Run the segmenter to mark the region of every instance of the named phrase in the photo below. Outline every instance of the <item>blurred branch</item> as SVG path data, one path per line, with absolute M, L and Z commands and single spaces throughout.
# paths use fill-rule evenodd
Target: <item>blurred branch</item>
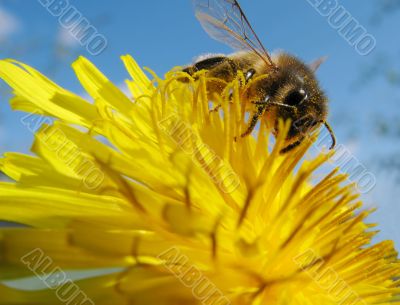
M 371 21 L 373 24 L 377 24 L 381 23 L 386 15 L 395 13 L 396 12 L 400 9 L 400 0 L 381 0 L 377 1 L 377 8 L 375 14 L 371 17 Z
M 368 64 L 361 67 L 360 68 L 359 78 L 355 80 L 352 87 L 355 89 L 359 89 L 363 87 L 372 81 L 379 79 L 383 79 L 389 84 L 396 87 L 399 86 L 400 88 L 400 64 L 395 62 L 397 61 L 393 58 L 392 58 L 386 54 L 379 54 Z
M 46 57 L 47 67 L 41 70 L 44 74 L 54 78 L 67 65 L 69 68 L 70 63 L 74 60 L 81 54 L 85 52 L 80 45 L 78 41 L 74 43 L 63 41 L 60 37 L 60 32 L 65 31 L 67 35 L 72 35 L 66 30 L 60 27 L 53 37 L 43 37 L 38 35 L 22 42 L 17 42 L 14 36 L 0 41 L 0 58 L 13 58 L 21 60 L 28 55 L 30 56 L 34 55 L 39 58 L 44 56 Z M 102 13 L 93 19 L 95 24 L 99 26 L 110 24 L 112 19 L 108 13 Z M 0 83 L 0 97 L 9 97 L 11 93 L 10 88 L 3 83 Z M 14 0 L 0 2 L 0 3 L 9 2 L 14 2 L 15 0 Z M 71 40 L 75 39 L 73 36 Z
M 368 65 L 361 67 L 360 75 L 354 84 L 355 89 L 359 89 L 374 80 L 382 79 L 392 86 L 400 87 L 400 63 L 397 57 L 386 53 L 380 53 L 371 60 Z M 400 0 L 378 0 L 371 19 L 376 26 L 383 22 L 386 17 L 389 17 L 400 10 Z M 398 50 L 394 50 L 398 55 L 400 52 L 400 48 Z

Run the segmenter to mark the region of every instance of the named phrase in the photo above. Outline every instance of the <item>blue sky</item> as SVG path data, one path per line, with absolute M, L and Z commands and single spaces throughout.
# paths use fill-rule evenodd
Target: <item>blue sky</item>
M 373 219 L 382 222 L 382 238 L 395 238 L 400 245 L 400 231 L 395 224 L 400 211 L 399 172 L 393 168 L 381 170 L 381 162 L 396 159 L 400 151 L 400 138 L 397 134 L 399 118 L 400 87 L 389 84 L 379 72 L 386 69 L 396 72 L 400 70 L 399 60 L 400 48 L 398 33 L 400 26 L 400 13 L 390 12 L 379 22 L 372 22 L 379 15 L 379 3 L 385 1 L 338 1 L 377 39 L 377 48 L 368 56 L 360 56 L 328 23 L 327 18 L 320 15 L 307 0 L 241 0 L 242 5 L 259 36 L 270 51 L 282 49 L 294 54 L 308 62 L 325 55 L 330 57 L 317 74 L 330 99 L 330 121 L 339 139 L 377 178 L 377 186 L 363 197 L 367 204 L 380 207 Z M 194 16 L 190 0 L 119 1 L 69 0 L 96 28 L 109 41 L 106 50 L 98 56 L 92 56 L 67 32 L 61 30 L 57 17 L 52 16 L 37 0 L 0 0 L 0 57 L 12 57 L 25 62 L 44 72 L 61 85 L 79 94 L 83 94 L 83 90 L 75 78 L 69 64 L 79 55 L 87 56 L 115 83 L 122 84 L 127 75 L 118 56 L 129 53 L 143 66 L 148 66 L 161 75 L 174 66 L 189 63 L 195 56 L 206 53 L 230 53 L 229 48 L 209 38 L 203 31 Z M 32 135 L 19 123 L 23 114 L 10 112 L 7 102 L 7 95 L 2 94 L 0 105 L 0 153 L 11 151 L 29 152 Z M 383 121 L 396 128 L 382 135 L 378 130 Z M 359 84 L 367 72 L 377 77 Z M 56 46 L 63 48 L 64 52 L 56 51 Z

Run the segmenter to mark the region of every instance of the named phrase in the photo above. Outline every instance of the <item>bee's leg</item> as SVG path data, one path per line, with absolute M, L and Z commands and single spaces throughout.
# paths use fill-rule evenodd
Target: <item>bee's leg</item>
M 223 105 L 219 104 L 217 106 L 209 110 L 210 114 L 212 112 L 217 112 L 222 106 Z
M 277 102 L 271 102 L 267 99 L 269 98 L 268 96 L 266 100 L 262 101 L 252 102 L 253 104 L 258 105 L 262 105 L 267 104 L 272 106 L 273 105 L 278 106 L 295 110 L 297 110 L 298 109 L 294 106 L 281 103 Z
M 247 128 L 245 132 L 241 135 L 241 137 L 245 137 L 251 134 L 257 124 L 258 121 L 260 117 L 264 112 L 267 107 L 268 104 L 264 103 L 262 104 L 260 104 L 257 108 L 257 110 L 253 115 L 251 119 L 250 123 Z M 236 138 L 235 139 L 236 141 Z
M 296 107 L 292 105 L 288 105 L 283 103 L 275 102 L 269 102 L 269 105 L 274 105 L 282 107 L 291 109 L 297 111 L 297 107 Z
M 297 115 L 298 108 L 294 106 L 281 103 L 277 102 L 272 102 L 268 101 L 269 96 L 267 99 L 263 101 L 253 102 L 252 103 L 256 105 L 262 105 L 267 104 L 269 106 L 273 106 L 273 105 L 281 107 L 290 109 L 294 111 Z
M 223 105 L 219 104 L 218 105 L 214 107 L 214 108 L 209 110 L 209 112 L 216 112 L 223 107 L 221 106 Z M 228 103 L 233 104 L 233 102 L 231 101 Z M 230 98 L 232 97 L 231 95 Z
M 280 151 L 281 154 L 286 153 L 297 147 L 303 142 L 304 138 L 305 137 L 301 137 L 301 138 L 293 143 L 288 145 Z

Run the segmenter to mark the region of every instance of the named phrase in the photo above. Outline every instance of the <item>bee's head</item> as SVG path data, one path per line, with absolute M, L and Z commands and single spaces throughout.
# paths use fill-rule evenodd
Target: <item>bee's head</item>
M 293 143 L 302 139 L 322 124 L 324 124 L 328 127 L 325 122 L 327 115 L 327 99 L 320 87 L 312 69 L 300 61 L 289 55 L 283 54 L 278 57 L 277 63 L 278 69 L 274 78 L 271 91 L 273 93 L 270 97 L 271 103 L 275 110 L 275 133 L 278 133 L 278 120 L 281 119 L 285 121 L 291 119 L 291 126 L 287 136 L 287 140 L 289 144 Z

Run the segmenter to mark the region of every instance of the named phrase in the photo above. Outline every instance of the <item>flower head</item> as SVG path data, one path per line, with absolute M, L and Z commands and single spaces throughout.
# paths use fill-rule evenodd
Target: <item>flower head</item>
M 202 71 L 194 79 L 183 73 L 171 72 L 162 80 L 153 73 L 151 81 L 130 56 L 122 56 L 123 61 L 132 79 L 126 82 L 134 99 L 128 98 L 85 58 L 80 58 L 73 64 L 74 72 L 93 101 L 89 101 L 60 87 L 29 66 L 13 61 L 0 61 L 0 76 L 13 88 L 15 96 L 11 101 L 12 108 L 27 112 L 21 123 L 36 133 L 31 156 L 8 152 L 0 162 L 0 167 L 14 182 L 0 184 L 0 219 L 27 225 L 23 228 L 1 228 L 0 235 L 0 304 L 64 304 L 73 300 L 77 304 L 191 304 L 397 304 L 399 265 L 391 240 L 371 245 L 371 238 L 376 234 L 364 220 L 370 211 L 360 210 L 362 205 L 345 176 L 334 170 L 319 181 L 313 182 L 313 172 L 332 155 L 323 153 L 307 162 L 303 158 L 315 137 L 286 154 L 280 154 L 289 125 L 282 122 L 277 140 L 270 144 L 267 126 L 263 121 L 254 136 L 234 139 L 246 129 L 245 117 L 249 107 L 242 97 L 248 87 L 240 78 L 227 85 L 224 94 L 212 96 L 215 105 L 210 105 L 207 89 L 210 80 Z M 74 291 L 64 277 L 72 270 L 115 268 L 120 268 L 105 274 L 74 281 Z M 34 274 L 50 285 L 44 290 L 28 290 L 10 285 L 8 281 L 30 277 Z M 219 111 L 209 111 L 218 104 Z

